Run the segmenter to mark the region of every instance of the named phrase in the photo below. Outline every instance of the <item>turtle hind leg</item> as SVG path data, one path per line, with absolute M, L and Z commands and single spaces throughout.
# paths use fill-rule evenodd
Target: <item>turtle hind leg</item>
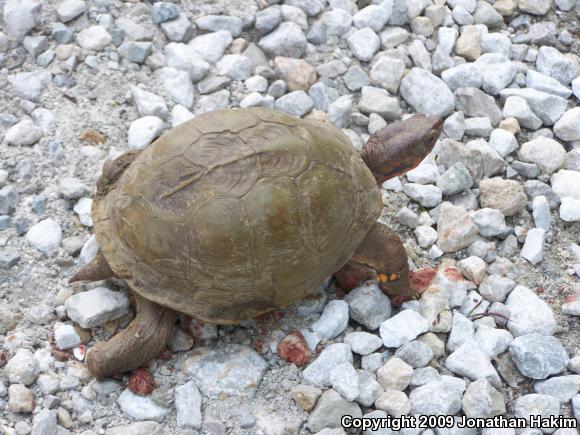
M 69 283 L 81 281 L 95 281 L 107 279 L 115 276 L 107 261 L 101 251 L 99 249 L 94 259 L 87 264 L 69 279 Z
M 394 231 L 377 221 L 373 226 L 349 262 L 336 275 L 340 284 L 344 283 L 351 288 L 355 285 L 359 285 L 369 279 L 376 279 L 383 292 L 390 296 L 403 296 L 411 298 L 416 296 L 410 285 L 410 275 L 406 251 L 400 238 Z
M 98 379 L 138 368 L 148 363 L 165 350 L 176 318 L 176 312 L 168 308 L 159 305 L 135 294 L 136 308 L 136 316 L 129 326 L 105 342 L 98 342 L 87 352 L 85 364 L 89 371 Z

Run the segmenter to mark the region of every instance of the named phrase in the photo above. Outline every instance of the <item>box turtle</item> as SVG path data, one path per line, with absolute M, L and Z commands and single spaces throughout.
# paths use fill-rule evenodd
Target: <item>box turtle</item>
M 376 279 L 387 295 L 410 295 L 408 262 L 402 242 L 394 232 L 378 221 L 382 208 L 379 184 L 416 166 L 431 150 L 440 133 L 443 120 L 420 115 L 387 126 L 372 135 L 360 153 L 342 131 L 327 123 L 300 119 L 281 112 L 263 108 L 217 110 L 205 113 L 167 132 L 144 150 L 133 150 L 104 165 L 92 207 L 95 234 L 100 248 L 96 258 L 72 277 L 71 281 L 91 281 L 113 277 L 122 278 L 135 293 L 137 316 L 127 328 L 108 341 L 97 343 L 87 354 L 86 365 L 97 378 L 140 367 L 165 349 L 177 311 L 207 322 L 231 324 L 289 304 L 311 293 L 329 276 L 338 271 L 337 278 L 357 285 L 362 279 Z

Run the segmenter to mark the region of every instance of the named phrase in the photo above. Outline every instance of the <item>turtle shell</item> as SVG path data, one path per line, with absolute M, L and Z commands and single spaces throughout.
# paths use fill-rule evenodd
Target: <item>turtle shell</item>
M 147 299 L 208 322 L 227 324 L 254 317 L 275 308 L 282 307 L 307 295 L 347 262 L 380 215 L 381 205 L 379 190 L 373 176 L 347 137 L 338 129 L 328 124 L 298 119 L 284 113 L 262 108 L 226 109 L 206 113 L 169 131 L 144 150 L 125 170 L 106 195 L 95 197 L 92 212 L 96 237 L 103 253 L 116 275 L 126 280 L 132 289 Z

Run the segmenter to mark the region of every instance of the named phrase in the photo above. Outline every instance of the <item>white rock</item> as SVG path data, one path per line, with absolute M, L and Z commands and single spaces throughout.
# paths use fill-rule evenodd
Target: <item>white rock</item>
M 118 398 L 117 401 L 122 411 L 133 419 L 139 421 L 151 420 L 161 422 L 169 412 L 169 410 L 158 405 L 149 397 L 140 396 L 132 392 L 127 387 Z
M 563 221 L 570 222 L 580 222 L 580 199 L 577 199 L 569 197 L 564 197 L 561 202 L 559 211 L 560 217 Z
M 92 198 L 80 198 L 78 202 L 74 205 L 73 210 L 78 216 L 80 222 L 84 225 L 88 227 L 92 227 L 93 223 L 91 214 L 92 206 Z
M 360 393 L 359 382 L 359 378 L 358 374 L 351 363 L 342 363 L 333 368 L 330 372 L 330 376 L 329 378 L 333 389 L 343 396 L 346 400 L 353 401 Z
M 215 64 L 223 55 L 226 49 L 231 43 L 233 39 L 229 31 L 221 30 L 219 31 L 200 35 L 194 38 L 188 45 L 201 59 L 211 64 Z
M 355 32 L 349 36 L 347 40 L 349 47 L 356 58 L 362 61 L 366 62 L 371 60 L 380 47 L 380 40 L 378 36 L 371 28 L 365 27 Z
M 436 230 L 429 226 L 420 225 L 415 228 L 414 233 L 417 239 L 418 244 L 421 248 L 426 249 L 432 246 L 437 240 L 438 236 Z
M 483 350 L 490 358 L 495 357 L 506 351 L 509 347 L 509 345 L 513 339 L 513 337 L 507 330 L 494 328 L 484 325 L 480 325 L 475 335 L 475 340 L 478 344 L 481 350 Z
M 497 152 L 501 157 L 505 157 L 510 154 L 518 148 L 518 144 L 516 139 L 514 135 L 506 130 L 500 128 L 493 130 L 490 136 L 489 143 Z
M 455 108 L 455 99 L 453 94 L 445 82 L 429 72 L 419 68 L 413 68 L 410 73 L 405 76 L 401 82 L 400 89 L 401 96 L 418 112 L 424 113 L 430 116 L 439 116 L 443 117 L 452 113 Z
M 570 197 L 580 201 L 580 172 L 569 170 L 561 170 L 551 176 L 551 185 L 552 189 L 558 196 L 561 199 L 568 197 Z
M 35 381 L 39 374 L 39 368 L 32 352 L 26 349 L 20 349 L 7 363 L 3 370 L 9 381 L 14 384 L 18 383 L 26 385 L 30 385 Z
M 80 15 L 85 12 L 86 8 L 86 3 L 82 0 L 65 0 L 59 5 L 57 9 L 57 13 L 59 20 L 65 23 L 72 20 Z
M 5 140 L 8 145 L 25 146 L 33 145 L 41 139 L 43 135 L 42 130 L 31 121 L 26 119 L 14 125 L 6 131 Z
M 556 320 L 550 307 L 533 292 L 529 289 L 523 286 L 517 286 L 509 295 L 506 302 L 506 306 L 510 311 L 509 320 L 507 327 L 514 337 L 534 333 L 539 333 L 545 335 L 553 335 L 556 329 Z
M 566 159 L 566 151 L 560 143 L 548 137 L 537 137 L 537 138 L 527 142 L 522 145 L 518 153 L 520 160 L 531 163 L 537 164 L 542 170 L 548 174 L 551 174 L 564 166 Z
M 192 108 L 194 97 L 194 87 L 187 71 L 184 71 L 173 68 L 166 67 L 158 70 L 155 73 L 156 78 L 162 83 L 164 89 L 176 103 L 183 106 L 188 109 Z
M 128 143 L 129 149 L 141 149 L 145 148 L 162 133 L 164 126 L 163 120 L 155 116 L 144 116 L 132 122 L 129 128 L 128 135 Z
M 127 297 L 124 293 L 110 290 L 104 287 L 97 287 L 97 288 L 76 294 L 67 299 L 65 305 L 68 317 L 84 328 L 90 328 L 103 325 L 107 322 L 118 318 L 126 314 L 129 306 L 129 302 Z
M 560 139 L 566 141 L 576 141 L 580 140 L 580 107 L 574 107 L 563 114 L 561 118 L 554 124 L 553 129 L 555 135 Z
M 29 71 L 16 74 L 10 77 L 10 81 L 14 94 L 18 97 L 36 102 L 40 100 L 42 94 L 46 88 L 51 82 L 52 77 L 51 73 L 45 70 L 39 70 L 37 71 Z
M 4 18 L 8 32 L 11 36 L 19 41 L 22 41 L 25 35 L 39 24 L 41 20 L 41 3 L 33 0 L 7 0 L 4 4 L 4 8 L 3 12 Z
M 187 72 L 191 80 L 195 82 L 199 81 L 206 75 L 209 70 L 209 65 L 191 46 L 181 43 L 172 42 L 165 46 L 165 60 L 167 66 L 173 68 Z M 229 35 L 226 31 L 225 33 Z
M 78 346 L 82 343 L 82 339 L 72 325 L 62 324 L 57 324 L 54 330 L 55 341 L 57 345 L 60 350 L 67 350 L 72 349 Z
M 172 127 L 176 127 L 178 125 L 188 121 L 194 118 L 196 116 L 187 109 L 187 108 L 177 103 L 173 108 L 171 112 L 171 123 Z
M 312 330 L 320 335 L 324 339 L 332 339 L 338 336 L 346 327 L 348 323 L 348 315 L 349 307 L 346 301 L 340 300 L 333 300 L 327 304 L 319 320 L 316 321 L 311 327 Z
M 324 386 L 331 386 L 330 376 L 330 372 L 337 366 L 343 363 L 353 363 L 353 358 L 350 345 L 343 343 L 336 343 L 328 346 L 321 352 L 319 356 L 304 369 L 302 373 L 304 381 L 310 384 Z
M 465 341 L 457 350 L 447 357 L 445 365 L 451 371 L 461 376 L 464 376 L 472 380 L 481 379 L 486 379 L 497 388 L 501 388 L 501 381 L 497 372 L 491 363 L 488 355 L 479 348 L 478 344 L 474 341 Z
M 96 51 L 100 51 L 107 45 L 111 42 L 112 38 L 110 34 L 102 26 L 94 25 L 84 29 L 77 34 L 77 41 L 80 46 L 88 50 Z
M 252 73 L 252 65 L 250 59 L 244 55 L 234 54 L 223 56 L 216 64 L 218 74 L 228 77 L 234 80 L 246 80 Z
M 535 265 L 543 260 L 544 252 L 544 246 L 545 230 L 540 228 L 535 228 L 528 231 L 524 245 L 521 251 L 520 255 L 531 263 Z
M 376 335 L 361 331 L 357 331 L 348 334 L 344 337 L 343 342 L 351 346 L 352 351 L 360 355 L 367 355 L 375 351 L 381 347 L 383 343 L 381 339 Z
M 405 310 L 390 318 L 381 323 L 380 328 L 380 335 L 386 348 L 387 347 L 394 348 L 399 347 L 413 340 L 419 335 L 428 331 L 429 327 L 428 322 L 419 314 L 412 310 Z
M 26 239 L 31 246 L 40 251 L 48 257 L 52 256 L 57 252 L 62 240 L 62 231 L 60 226 L 57 222 L 50 218 L 48 218 L 36 224 L 29 229 L 26 235 Z
M 175 404 L 177 412 L 177 425 L 181 427 L 188 427 L 194 429 L 199 429 L 202 421 L 201 407 L 202 403 L 202 397 L 197 385 L 192 381 L 190 381 L 185 384 L 180 386 L 175 389 Z
M 131 94 L 138 111 L 141 116 L 155 116 L 164 119 L 168 112 L 167 106 L 162 98 L 150 92 L 144 90 L 136 86 L 130 86 Z
M 546 231 L 550 230 L 552 219 L 550 211 L 550 206 L 548 201 L 544 195 L 541 195 L 534 198 L 532 202 L 532 208 L 534 220 L 536 228 L 540 228 Z
M 352 319 L 369 329 L 374 330 L 378 329 L 382 322 L 391 317 L 392 308 L 390 300 L 382 291 L 376 283 L 369 283 L 356 288 L 350 291 L 345 298 L 349 306 L 349 314 Z

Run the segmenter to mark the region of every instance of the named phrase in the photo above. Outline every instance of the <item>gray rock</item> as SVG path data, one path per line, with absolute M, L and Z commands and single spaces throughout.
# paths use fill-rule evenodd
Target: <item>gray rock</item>
M 503 114 L 504 118 L 515 117 L 520 125 L 531 130 L 537 130 L 542 124 L 542 120 L 535 115 L 525 99 L 518 96 L 509 96 L 506 100 L 504 105 Z
M 256 14 L 256 18 L 254 26 L 260 33 L 260 34 L 264 35 L 268 33 L 278 26 L 282 20 L 282 11 L 280 5 L 274 5 L 264 9 Z
M 519 371 L 525 376 L 535 379 L 546 379 L 548 376 L 560 373 L 566 368 L 569 358 L 567 353 L 559 340 L 553 337 L 534 333 L 518 336 L 510 344 L 509 350 L 513 360 Z
M 275 109 L 283 111 L 292 115 L 300 117 L 311 111 L 314 106 L 313 100 L 306 92 L 299 90 L 300 91 L 295 91 L 285 95 L 277 99 L 274 104 Z
M 417 214 L 407 207 L 403 207 L 403 208 L 399 210 L 395 216 L 396 220 L 400 223 L 412 229 L 416 228 L 418 224 L 418 218 Z
M 57 252 L 62 240 L 62 231 L 60 226 L 57 222 L 50 218 L 48 218 L 39 222 L 31 227 L 26 234 L 26 240 L 30 245 L 41 252 L 48 257 L 52 256 Z
M 549 231 L 552 222 L 552 218 L 550 212 L 550 206 L 548 201 L 545 196 L 538 196 L 533 199 L 532 206 L 534 220 L 536 228 L 540 228 L 545 231 Z
M 489 143 L 492 148 L 502 157 L 505 157 L 510 154 L 518 148 L 518 144 L 516 139 L 514 135 L 506 130 L 498 128 L 492 131 L 490 136 Z
M 358 418 L 362 418 L 362 412 L 357 404 L 348 401 L 339 395 L 336 391 L 329 389 L 324 392 L 318 401 L 315 407 L 310 414 L 306 423 L 307 428 L 314 433 L 318 432 L 325 428 L 341 428 L 341 418 L 346 415 Z
M 493 126 L 498 125 L 502 118 L 502 114 L 493 97 L 486 94 L 480 90 L 474 87 L 464 87 L 458 89 L 455 93 L 457 110 L 463 111 L 465 115 L 473 117 L 487 117 Z
M 395 353 L 395 356 L 399 358 L 414 368 L 423 367 L 427 366 L 434 356 L 433 350 L 427 345 L 417 340 L 415 340 L 401 346 Z
M 334 88 L 329 86 L 323 82 L 319 81 L 311 86 L 308 91 L 308 95 L 312 98 L 315 107 L 319 110 L 328 111 L 330 104 L 336 100 L 339 96 L 337 92 Z
M 505 233 L 507 229 L 504 216 L 500 210 L 489 208 L 483 208 L 470 214 L 471 218 L 477 227 L 479 234 L 485 237 L 494 237 Z
M 152 42 L 140 42 L 130 41 L 121 45 L 118 49 L 118 53 L 129 62 L 140 63 L 144 63 L 147 58 L 152 52 Z
M 188 45 L 201 59 L 211 64 L 215 64 L 223 55 L 228 46 L 230 45 L 233 39 L 229 31 L 223 30 L 222 30 L 211 33 L 203 34 L 196 37 L 191 40 Z
M 181 427 L 186 427 L 194 429 L 198 429 L 201 427 L 202 419 L 201 409 L 202 401 L 202 396 L 195 382 L 190 381 L 185 384 L 180 386 L 175 389 L 175 404 L 177 411 L 177 425 Z
M 250 77 L 252 70 L 251 60 L 244 55 L 234 54 L 223 56 L 216 64 L 218 74 L 229 77 L 234 80 L 244 80 Z
M 429 208 L 433 208 L 441 203 L 442 195 L 441 189 L 438 187 L 430 185 L 424 185 L 413 183 L 408 183 L 404 185 L 404 190 L 405 194 L 415 201 L 419 203 L 423 206 Z
M 352 351 L 360 355 L 368 355 L 380 348 L 383 344 L 381 339 L 376 335 L 361 331 L 357 331 L 348 334 L 344 337 L 343 342 L 351 346 Z
M 229 104 L 230 96 L 230 91 L 226 89 L 221 90 L 208 95 L 205 95 L 200 98 L 195 106 L 194 110 L 197 115 L 210 111 L 226 108 Z
M 9 269 L 18 263 L 20 259 L 20 253 L 14 248 L 8 248 L 0 250 L 0 268 L 5 269 Z M 0 332 L 3 328 L 0 321 Z
M 486 57 L 491 56 L 499 56 L 496 54 L 490 54 L 483 54 L 477 61 L 476 63 L 482 70 L 482 89 L 487 93 L 493 95 L 498 95 L 500 91 L 504 89 L 514 80 L 517 70 L 514 64 L 505 58 L 501 59 L 505 61 L 495 63 L 493 58 L 489 59 Z
M 89 194 L 90 194 L 90 189 L 77 178 L 69 177 L 65 177 L 58 180 L 58 191 L 61 196 L 68 199 L 78 199 Z
M 26 349 L 20 349 L 7 363 L 4 368 L 4 372 L 10 383 L 19 383 L 27 386 L 33 383 L 39 375 L 39 368 L 32 352 Z
M 353 360 L 350 345 L 342 343 L 337 343 L 327 346 L 316 359 L 306 367 L 302 373 L 303 378 L 307 383 L 315 385 L 327 386 L 331 386 L 330 373 L 335 367 L 343 363 L 348 363 L 352 364 Z
M 150 397 L 146 397 L 135 394 L 127 387 L 118 398 L 117 401 L 122 411 L 133 419 L 139 421 L 153 420 L 154 421 L 161 422 L 169 412 L 169 410 L 160 406 Z
M 374 330 L 378 329 L 382 322 L 391 317 L 392 307 L 389 299 L 375 283 L 369 283 L 356 288 L 349 292 L 344 299 L 349 304 L 349 314 L 352 319 L 369 329 Z
M 436 185 L 441 191 L 443 195 L 454 195 L 472 187 L 473 185 L 473 180 L 468 170 L 461 162 L 457 162 L 438 178 Z
M 514 336 L 518 336 L 533 333 L 538 333 L 546 335 L 553 335 L 556 328 L 556 321 L 553 313 L 549 306 L 543 301 L 533 292 L 527 288 L 522 286 L 518 286 L 509 294 L 506 305 L 510 311 L 510 318 L 511 322 L 508 322 L 508 328 Z
M 151 14 L 152 20 L 155 24 L 160 24 L 174 19 L 178 17 L 180 13 L 179 6 L 173 3 L 165 2 L 162 1 L 153 3 L 151 10 Z
M 413 68 L 402 80 L 400 86 L 400 92 L 403 98 L 418 112 L 424 113 L 430 116 L 446 116 L 453 112 L 455 108 L 455 99 L 449 87 L 440 79 L 431 73 L 419 68 Z
M 196 381 L 204 396 L 216 397 L 220 395 L 253 397 L 260 384 L 268 365 L 261 356 L 248 346 L 233 344 L 217 348 L 202 347 L 194 349 L 181 364 L 182 371 Z
M 74 40 L 74 33 L 65 25 L 58 22 L 53 24 L 51 32 L 51 35 L 55 40 L 58 44 L 68 44 Z
M 459 375 L 464 376 L 472 380 L 485 379 L 497 388 L 501 388 L 501 381 L 497 372 L 491 363 L 488 355 L 482 351 L 474 340 L 469 340 L 464 343 L 448 357 L 445 363 L 446 368 Z
M 469 118 L 465 120 L 465 134 L 469 136 L 478 137 L 487 137 L 491 134 L 492 128 L 489 118 L 485 117 L 478 117 L 476 118 Z
M 437 240 L 438 236 L 437 231 L 429 226 L 420 225 L 415 229 L 414 233 L 417 238 L 418 243 L 421 248 L 426 249 L 432 246 Z
M 31 435 L 57 435 L 58 431 L 57 420 L 57 415 L 56 411 L 47 409 L 45 408 L 33 417 Z
M 343 95 L 337 99 L 328 106 L 328 116 L 330 120 L 336 127 L 342 128 L 346 128 L 351 125 L 352 115 L 352 99 L 350 95 Z
M 209 64 L 201 58 L 198 52 L 194 50 L 189 46 L 183 43 L 171 42 L 165 46 L 165 60 L 167 66 L 173 68 L 187 72 L 192 81 L 197 82 L 205 76 L 209 70 Z
M 428 323 L 421 315 L 414 311 L 410 310 L 405 310 L 390 318 L 382 322 L 380 326 L 380 335 L 383 341 L 384 347 L 399 347 L 413 340 L 422 333 L 427 332 L 429 327 Z
M 483 280 L 479 288 L 479 293 L 487 300 L 491 302 L 504 302 L 507 296 L 515 287 L 515 282 L 510 278 L 497 275 L 490 275 Z
M 233 38 L 237 37 L 241 34 L 243 26 L 243 20 L 239 17 L 224 15 L 205 15 L 196 19 L 195 23 L 198 28 L 207 31 L 213 32 L 224 31 L 228 31 Z
M 564 85 L 568 85 L 576 77 L 576 68 L 572 59 L 562 54 L 555 47 L 541 46 L 538 52 L 538 56 L 536 60 L 536 69 L 541 73 L 551 77 L 557 80 Z
M 507 58 L 510 58 L 511 52 L 512 42 L 508 36 L 498 32 L 491 33 L 482 33 L 480 42 L 482 53 L 497 53 L 501 54 Z
M 372 354 L 361 357 L 361 365 L 362 369 L 366 371 L 371 373 L 375 373 L 379 368 L 383 366 L 383 354 L 379 353 L 372 353 Z M 382 339 L 381 342 L 382 344 Z
M 387 6 L 383 5 L 372 4 L 363 8 L 353 16 L 353 23 L 358 29 L 367 27 L 372 29 L 373 31 L 377 32 L 381 31 L 389 20 L 392 11 Z
M 341 9 L 335 9 L 323 13 L 320 19 L 326 28 L 326 34 L 330 36 L 340 36 L 348 32 L 351 26 L 352 22 L 352 16 L 347 12 Z
M 189 41 L 193 35 L 193 31 L 192 24 L 184 13 L 179 13 L 177 17 L 168 21 L 162 22 L 160 25 L 163 33 L 169 41 L 176 42 L 181 42 L 185 43 Z
M 466 342 L 472 341 L 475 337 L 474 332 L 474 327 L 473 322 L 458 311 L 454 311 L 453 314 L 451 331 L 447 339 L 446 348 L 448 352 L 453 352 Z
M 506 410 L 505 401 L 501 393 L 497 390 L 485 379 L 478 379 L 468 386 L 462 399 L 462 410 L 468 418 L 490 418 L 499 415 L 505 414 Z
M 448 376 L 441 376 L 438 380 L 434 380 L 412 390 L 409 396 L 412 405 L 411 414 L 415 415 L 419 414 L 424 415 L 454 415 L 460 411 L 462 403 L 462 397 L 466 387 L 465 381 L 461 379 Z
M 307 43 L 306 38 L 300 27 L 296 24 L 292 22 L 284 22 L 277 27 L 274 31 L 263 37 L 259 40 L 259 45 L 270 57 L 280 56 L 296 58 L 301 58 L 305 51 Z
M 402 112 L 397 98 L 391 96 L 386 90 L 370 86 L 363 86 L 361 93 L 361 98 L 359 101 L 358 107 L 361 112 L 367 114 L 375 112 L 387 120 L 392 120 L 399 119 Z
M 11 214 L 16 208 L 18 204 L 19 200 L 19 195 L 17 190 L 14 185 L 6 185 L 0 189 L 0 214 L 2 215 Z
M 309 16 L 316 16 L 321 13 L 324 9 L 324 2 L 317 0 L 286 0 L 284 3 L 288 5 L 294 6 L 302 10 Z
M 36 57 L 48 48 L 48 38 L 45 36 L 26 36 L 23 41 L 23 46 L 34 59 Z
M 564 404 L 569 401 L 580 392 L 580 375 L 567 375 L 565 376 L 561 376 L 553 377 L 549 379 L 535 382 L 533 386 L 536 393 L 554 397 Z
M 394 48 L 404 42 L 409 38 L 410 34 L 405 28 L 401 27 L 395 27 L 387 26 L 380 34 L 382 48 L 386 50 L 390 48 Z
M 64 0 L 57 8 L 57 13 L 59 20 L 65 23 L 72 20 L 76 18 L 85 12 L 86 8 L 86 3 L 82 0 Z
M 210 75 L 203 79 L 197 83 L 197 89 L 199 93 L 203 95 L 211 93 L 222 89 L 231 82 L 231 79 L 227 77 L 216 76 Z
M 567 107 L 567 100 L 556 95 L 550 94 L 529 88 L 519 89 L 508 88 L 500 91 L 500 95 L 506 97 L 516 96 L 522 98 L 526 101 L 533 112 L 545 125 L 550 126 L 554 124 L 561 116 L 565 111 Z M 515 116 L 510 113 L 517 112 L 510 107 L 507 113 L 504 105 L 504 116 Z M 507 106 L 509 98 L 505 101 Z M 516 116 L 518 120 L 520 119 Z
M 551 187 L 544 183 L 540 181 L 536 180 L 529 180 L 524 183 L 524 190 L 527 197 L 530 202 L 528 208 L 531 208 L 531 203 L 534 197 L 542 195 L 546 197 L 550 205 L 550 208 L 553 209 L 559 207 L 560 203 L 559 195 L 554 192 Z M 557 175 L 564 171 L 559 171 L 559 173 L 552 175 L 552 184 L 558 187 L 558 185 L 553 183 L 556 178 L 557 180 Z
M 389 20 L 389 24 L 398 26 L 403 25 L 409 22 L 408 9 L 406 0 L 393 0 L 392 5 L 392 12 L 391 16 Z M 385 3 L 388 5 L 390 2 Z
M 7 0 L 4 4 L 3 14 L 4 20 L 8 34 L 17 40 L 22 41 L 25 36 L 41 22 L 41 3 L 33 0 Z
M 361 61 L 367 62 L 371 60 L 380 47 L 380 40 L 376 33 L 371 28 L 366 27 L 361 29 L 360 29 L 349 36 L 347 40 L 349 47 L 355 57 Z
M 127 313 L 129 305 L 128 297 L 123 293 L 110 290 L 104 287 L 97 287 L 97 288 L 76 294 L 67 299 L 65 305 L 68 317 L 84 328 L 90 328 L 103 325 L 108 321 L 120 318 Z
M 129 149 L 144 149 L 155 139 L 162 133 L 164 125 L 163 120 L 155 116 L 145 116 L 136 120 L 131 123 L 128 132 L 128 143 Z
M 467 212 L 463 207 L 453 205 L 447 202 L 441 205 L 438 222 L 438 237 L 437 246 L 444 252 L 454 252 L 469 246 L 475 239 L 477 235 L 477 228 Z

